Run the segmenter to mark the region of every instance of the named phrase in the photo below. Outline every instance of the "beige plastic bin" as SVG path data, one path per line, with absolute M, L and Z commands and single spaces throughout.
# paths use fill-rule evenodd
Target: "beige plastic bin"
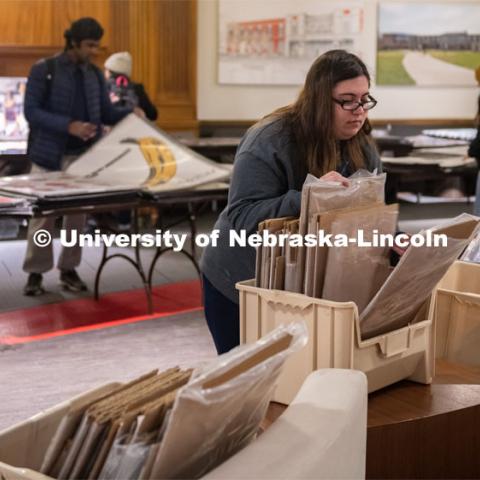
M 303 382 L 310 372 L 322 368 L 343 368 L 361 370 L 367 375 L 369 393 L 406 378 L 421 383 L 431 383 L 434 372 L 434 331 L 432 320 L 427 317 L 427 302 L 422 309 L 421 315 L 424 320 L 386 334 L 361 341 L 357 306 L 352 302 L 334 302 L 285 291 L 263 289 L 254 286 L 254 281 L 250 280 L 236 284 L 240 297 L 240 343 L 253 342 L 280 324 L 295 321 L 305 321 L 309 332 L 309 339 L 307 345 L 288 360 L 280 377 L 274 400 L 287 404 L 293 399 Z
M 49 444 L 57 429 L 62 419 L 69 410 L 71 406 L 78 402 L 87 400 L 107 393 L 122 384 L 113 382 L 77 396 L 56 406 L 46 410 L 25 421 L 0 432 L 0 480 L 48 480 L 52 478 L 39 472 L 41 465 Z
M 436 351 L 437 357 L 447 359 L 451 361 L 473 365 L 480 365 L 480 264 L 456 261 L 436 287 L 433 315 L 437 326 L 436 339 L 437 346 Z

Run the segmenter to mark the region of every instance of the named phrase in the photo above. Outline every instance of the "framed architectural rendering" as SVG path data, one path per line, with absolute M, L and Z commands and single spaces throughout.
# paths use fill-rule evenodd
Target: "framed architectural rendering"
M 219 58 L 218 79 L 221 84 L 241 84 L 298 85 L 303 84 L 307 72 L 314 59 L 326 51 L 337 48 L 345 49 L 361 56 L 360 38 L 363 31 L 364 19 L 363 2 L 354 0 L 350 1 L 284 0 L 219 0 Z
M 383 3 L 379 5 L 378 19 L 377 66 L 376 84 L 381 85 L 453 86 L 476 86 L 475 69 L 480 68 L 480 2 L 433 3 Z

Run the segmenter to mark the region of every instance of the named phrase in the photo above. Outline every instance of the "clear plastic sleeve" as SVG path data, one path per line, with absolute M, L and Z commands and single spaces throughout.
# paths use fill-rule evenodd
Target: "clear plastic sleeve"
M 151 472 L 151 478 L 196 478 L 200 477 L 241 449 L 254 438 L 271 399 L 277 378 L 286 359 L 293 353 L 305 345 L 307 341 L 307 331 L 304 323 L 293 323 L 289 325 L 279 327 L 253 344 L 243 345 L 226 354 L 220 356 L 210 364 L 194 373 L 189 383 L 179 392 L 159 451 Z
M 300 221 L 302 235 L 306 233 L 306 223 L 309 215 L 352 206 L 357 207 L 377 203 L 384 203 L 384 197 L 386 174 L 381 174 L 371 173 L 365 170 L 357 170 L 349 179 L 350 185 L 346 187 L 337 182 L 329 182 L 318 179 L 312 175 L 308 175 L 305 181 L 302 191 L 302 201 Z
M 467 262 L 476 263 L 480 263 L 480 233 L 477 234 L 472 240 L 466 249 L 461 258 L 461 260 Z
M 376 246 L 373 237 L 374 230 L 379 235 L 387 234 L 394 238 L 398 215 L 398 207 L 394 205 L 385 206 L 379 205 L 333 215 L 330 231 L 333 235 L 344 234 L 351 238 L 355 238 L 359 231 L 363 231 L 363 241 L 372 245 L 370 246 L 360 245 L 356 243 L 350 244 L 346 247 L 336 247 L 328 248 L 324 284 L 321 298 L 338 302 L 355 301 L 360 314 L 380 288 L 390 274 L 389 246 Z
M 124 443 L 125 438 L 120 438 L 114 442 L 111 448 L 107 459 L 99 476 L 99 480 L 112 480 L 137 479 L 147 458 L 151 446 L 148 441 L 131 443 Z
M 446 224 L 431 230 L 431 233 L 445 234 L 448 240 L 446 246 L 429 246 L 409 247 L 394 270 L 385 283 L 365 309 L 360 317 L 360 325 L 362 338 L 368 338 L 401 328 L 413 321 L 418 311 L 431 294 L 436 285 L 445 274 L 451 265 L 459 256 L 471 240 L 478 226 L 479 219 L 467 214 L 463 214 Z M 426 238 L 430 234 L 426 231 L 419 233 Z
M 350 207 L 360 207 L 375 204 L 384 204 L 386 174 L 379 174 L 361 169 L 356 172 L 349 178 L 350 184 L 346 187 L 337 182 L 324 181 L 308 174 L 303 186 L 302 192 L 299 233 L 304 236 L 308 231 L 308 223 L 312 215 L 318 214 Z M 297 254 L 296 278 L 294 282 L 299 288 L 294 291 L 306 293 L 304 280 L 305 270 L 306 247 L 299 247 Z

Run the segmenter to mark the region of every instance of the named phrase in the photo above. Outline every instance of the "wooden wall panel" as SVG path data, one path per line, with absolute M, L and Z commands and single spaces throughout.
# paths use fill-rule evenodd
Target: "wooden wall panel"
M 20 45 L 27 46 L 31 45 L 42 46 L 47 46 L 52 45 L 52 0 L 0 0 L 0 44 L 5 45 Z
M 53 0 L 53 10 L 52 21 L 53 35 L 52 40 L 54 44 L 64 45 L 64 39 L 63 33 L 70 25 L 76 19 L 87 16 L 95 18 L 102 26 L 105 32 L 101 42 L 103 47 L 108 50 L 110 42 L 111 33 L 110 14 L 110 7 L 112 2 L 108 0 Z
M 158 48 L 156 44 L 155 26 L 156 18 L 156 2 L 135 0 L 130 2 L 129 15 L 130 20 L 129 35 L 129 50 L 133 58 L 132 78 L 137 81 L 141 82 L 145 87 L 151 98 L 155 103 L 155 94 L 157 82 Z
M 134 80 L 143 83 L 150 97 L 159 110 L 158 124 L 163 128 L 169 130 L 197 129 L 196 106 L 196 0 L 136 0 L 120 1 L 112 0 L 110 14 L 112 29 L 110 51 L 129 51 L 133 58 L 133 71 L 132 76 Z
M 156 17 L 158 21 L 157 33 L 158 37 L 158 77 L 156 95 L 156 100 L 165 118 L 165 123 L 160 119 L 160 124 L 172 128 L 198 128 L 196 117 L 196 42 L 197 2 L 193 0 L 164 0 L 156 4 L 158 11 Z
M 159 25 L 160 47 L 162 59 L 162 69 L 159 78 L 159 98 L 164 101 L 173 100 L 181 100 L 185 99 L 189 91 L 188 84 L 189 80 L 188 76 L 189 68 L 188 56 L 183 55 L 188 51 L 190 33 L 186 27 L 188 23 L 188 19 L 191 14 L 190 9 L 190 3 L 186 1 L 181 1 L 177 3 L 173 0 L 162 2 L 159 6 Z
M 198 125 L 196 118 L 196 44 L 197 0 L 0 0 L 0 75 L 26 75 L 35 60 L 62 50 L 64 43 L 63 33 L 72 21 L 83 16 L 91 16 L 97 19 L 106 30 L 102 42 L 103 51 L 96 63 L 101 66 L 107 55 L 119 51 L 130 51 L 133 57 L 133 79 L 144 84 L 149 96 L 159 109 L 159 125 L 167 130 L 196 129 Z M 18 56 L 14 53 L 17 46 Z
M 112 0 L 110 4 L 110 25 L 112 26 L 110 34 L 111 34 L 111 49 L 113 52 L 129 50 L 130 42 L 130 25 L 131 25 L 129 13 L 130 9 L 130 1 L 116 1 Z
M 11 47 L 4 47 L 0 46 L 0 76 L 14 76 L 22 77 L 27 76 L 32 65 L 42 58 L 48 57 L 54 55 L 59 49 L 46 46 L 32 47 L 25 47 L 21 46 Z

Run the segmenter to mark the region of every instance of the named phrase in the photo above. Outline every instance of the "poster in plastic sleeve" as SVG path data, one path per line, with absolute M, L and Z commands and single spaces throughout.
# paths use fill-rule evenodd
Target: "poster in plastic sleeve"
M 185 147 L 149 122 L 131 113 L 81 156 L 64 172 L 53 172 L 0 178 L 0 191 L 38 198 L 52 198 L 86 194 L 129 191 L 147 191 L 156 193 L 183 190 L 191 190 L 204 184 L 216 182 L 227 179 L 230 174 L 229 170 Z
M 68 173 L 76 176 L 117 186 L 127 186 L 155 192 L 165 192 L 196 187 L 202 184 L 223 180 L 228 177 L 229 172 L 214 162 L 194 152 L 148 122 L 131 113 L 109 133 L 83 155 L 68 169 Z

